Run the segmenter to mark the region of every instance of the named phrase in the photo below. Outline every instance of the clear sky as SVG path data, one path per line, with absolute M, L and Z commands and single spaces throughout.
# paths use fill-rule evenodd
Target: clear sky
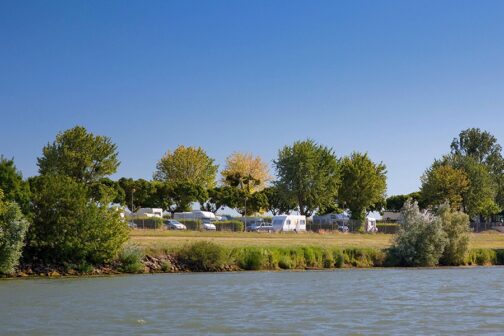
M 388 195 L 418 190 L 420 176 L 435 158 L 449 151 L 449 143 L 463 128 L 476 127 L 488 130 L 504 143 L 504 1 L 257 1 L 0 1 L 0 153 L 13 158 L 25 177 L 37 174 L 36 159 L 45 143 L 53 141 L 57 132 L 80 124 L 97 134 L 110 136 L 119 147 L 121 166 L 115 177 L 151 178 L 157 161 L 167 149 L 173 149 L 180 144 L 201 146 L 222 166 L 226 157 L 234 151 L 252 152 L 271 162 L 281 147 L 296 140 L 310 138 L 332 147 L 339 157 L 355 151 L 367 151 L 374 161 L 383 161 L 388 167 Z

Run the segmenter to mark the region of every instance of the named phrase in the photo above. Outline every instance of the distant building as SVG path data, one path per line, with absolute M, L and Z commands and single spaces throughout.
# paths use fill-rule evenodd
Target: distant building
M 398 222 L 400 218 L 400 211 L 391 211 L 387 210 L 383 212 L 383 213 L 381 221 L 386 222 Z

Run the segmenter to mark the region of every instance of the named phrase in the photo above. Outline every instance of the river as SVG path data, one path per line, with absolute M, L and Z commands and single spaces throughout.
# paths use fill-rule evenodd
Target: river
M 9 279 L 0 281 L 0 335 L 272 335 L 441 335 L 496 335 L 504 333 L 504 267 L 481 268 L 401 269 L 352 269 L 331 271 L 207 273 L 143 275 L 49 279 Z

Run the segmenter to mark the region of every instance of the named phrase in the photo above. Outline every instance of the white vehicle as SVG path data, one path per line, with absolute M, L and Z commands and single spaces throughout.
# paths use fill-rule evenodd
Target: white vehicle
M 306 231 L 306 217 L 303 215 L 281 215 L 272 217 L 272 224 L 274 231 L 278 232 L 293 231 L 298 232 L 302 231 Z
M 144 217 L 142 216 L 149 217 L 153 217 L 162 218 L 163 216 L 163 209 L 159 208 L 141 208 L 136 211 L 135 216 L 140 217 Z
M 204 230 L 216 230 L 216 226 L 212 223 L 216 221 L 216 217 L 214 213 L 210 212 L 197 210 L 193 210 L 192 212 L 186 212 L 174 213 L 173 219 L 200 220 L 202 224 Z
M 365 232 L 370 233 L 375 233 L 378 231 L 375 218 L 367 217 L 366 216 L 365 231 Z

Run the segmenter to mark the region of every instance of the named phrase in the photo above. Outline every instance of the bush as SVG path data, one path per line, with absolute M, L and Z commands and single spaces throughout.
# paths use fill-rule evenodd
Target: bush
M 263 250 L 258 248 L 245 248 L 240 252 L 237 262 L 238 266 L 243 269 L 248 270 L 259 270 L 267 268 L 267 259 L 265 254 Z
M 48 263 L 61 264 L 65 262 L 77 264 L 87 262 L 94 265 L 110 261 L 117 256 L 117 252 L 128 239 L 129 230 L 126 222 L 121 219 L 119 212 L 106 206 L 105 199 L 100 202 L 94 201 L 89 197 L 89 190 L 87 186 L 69 177 L 52 175 L 35 177 L 32 184 L 33 192 L 32 202 L 34 219 L 28 233 L 28 243 L 27 248 L 29 256 L 38 258 Z
M 236 220 L 229 220 L 225 221 L 222 221 L 214 222 L 217 231 L 228 231 L 239 232 L 244 231 L 244 224 L 242 221 Z
M 444 249 L 448 242 L 446 234 L 443 230 L 442 224 L 440 219 L 427 213 L 421 213 L 416 202 L 407 201 L 404 206 L 401 212 L 402 221 L 401 222 L 401 229 L 395 238 L 393 246 L 390 251 L 398 260 L 401 265 L 406 266 L 434 266 L 438 264 L 439 260 L 443 253 Z
M 8 274 L 12 273 L 19 262 L 24 244 L 25 235 L 29 225 L 28 221 L 25 220 L 18 205 L 14 202 L 3 202 L 3 194 L 0 188 L 0 273 Z
M 136 246 L 128 245 L 119 253 L 119 257 L 118 259 L 120 263 L 119 270 L 126 273 L 142 273 L 145 268 L 144 264 L 142 263 L 142 259 L 144 255 L 142 251 Z
M 278 267 L 281 269 L 291 269 L 292 267 L 292 261 L 290 257 L 291 256 L 284 255 L 282 256 L 281 256 L 278 262 Z
M 441 220 L 443 229 L 447 235 L 448 241 L 446 246 L 440 259 L 440 264 L 445 265 L 450 265 L 455 266 L 464 264 L 469 245 L 469 216 L 461 212 L 455 212 L 451 210 L 449 204 L 445 203 L 439 208 L 438 213 Z
M 172 266 L 171 262 L 168 260 L 166 260 L 161 262 L 161 270 L 164 272 L 169 272 L 171 270 Z
M 151 217 L 137 217 L 131 220 L 131 221 L 137 225 L 137 228 L 142 229 L 159 229 L 163 227 L 165 221 L 161 218 Z
M 178 254 L 178 257 L 181 262 L 186 264 L 192 271 L 219 271 L 225 266 L 228 260 L 224 248 L 214 243 L 207 241 L 200 241 L 191 245 L 187 245 L 180 250 Z
M 498 256 L 500 256 L 500 252 L 498 255 L 497 251 L 489 249 L 471 249 L 465 259 L 465 263 L 469 265 L 481 265 L 479 266 L 488 265 L 493 265 L 498 264 Z

